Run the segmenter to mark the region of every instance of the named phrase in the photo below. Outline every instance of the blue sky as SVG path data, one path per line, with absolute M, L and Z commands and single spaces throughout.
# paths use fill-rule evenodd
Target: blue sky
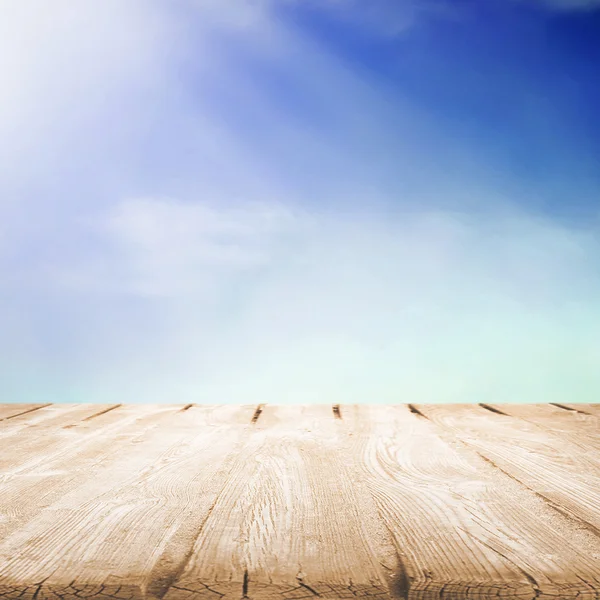
M 600 171 L 600 2 L 589 0 L 418 1 L 408 0 L 182 0 L 3 1 L 0 11 L 0 392 L 2 402 L 382 402 L 594 402 L 600 390 L 600 245 L 599 237 Z

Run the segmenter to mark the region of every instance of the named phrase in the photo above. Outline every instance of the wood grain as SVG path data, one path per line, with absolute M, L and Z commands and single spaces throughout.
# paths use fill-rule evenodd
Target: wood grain
M 122 444 L 135 439 L 148 428 L 156 426 L 165 416 L 178 411 L 180 407 L 168 406 L 162 407 L 144 405 L 133 407 L 126 407 L 100 415 L 92 420 L 83 420 L 74 426 L 68 425 L 52 433 L 47 432 L 32 437 L 43 444 L 40 454 L 21 456 L 18 445 L 13 445 L 14 440 L 0 440 L 0 455 L 2 462 L 0 473 L 0 540 L 21 528 L 31 519 L 68 492 L 95 478 L 96 474 L 123 459 L 121 450 Z M 45 444 L 48 437 L 51 441 L 53 436 L 60 437 L 64 443 L 51 453 Z
M 2 404 L 0 407 L 0 422 L 6 421 L 21 415 L 26 414 L 47 406 L 47 404 Z
M 240 435 L 248 428 L 252 411 L 249 407 L 204 407 L 171 413 L 158 427 L 140 429 L 134 438 L 117 440 L 119 458 L 55 502 L 0 544 L 0 586 L 9 591 L 16 588 L 24 590 L 23 598 L 91 594 L 95 597 L 140 597 L 159 592 L 177 570 L 217 494 L 227 477 L 226 458 L 234 452 Z M 222 423 L 211 412 L 225 412 L 228 418 Z M 238 420 L 240 413 L 244 417 L 243 424 Z
M 379 598 L 383 600 L 532 599 L 600 599 L 600 434 L 597 405 L 439 405 L 351 406 L 115 405 L 0 405 L 0 598 L 31 600 L 119 599 L 124 600 L 281 600 Z
M 459 405 L 418 405 L 418 410 L 442 428 L 473 448 L 491 464 L 513 478 L 526 488 L 543 499 L 558 512 L 568 515 L 578 527 L 585 527 L 595 535 L 600 535 L 600 468 L 597 460 L 592 459 L 570 440 L 519 419 L 486 410 L 479 406 Z
M 393 536 L 407 575 L 409 598 L 494 598 L 510 589 L 514 597 L 560 598 L 581 598 L 594 593 L 590 582 L 600 578 L 600 569 L 596 560 L 581 554 L 580 548 L 600 557 L 600 539 L 588 532 L 578 530 L 568 519 L 552 510 L 539 498 L 493 467 L 470 449 L 442 436 L 434 424 L 404 406 L 384 407 L 357 406 L 343 410 L 350 431 L 355 430 L 357 459 L 361 464 L 382 516 Z
M 574 411 L 594 415 L 600 417 L 600 402 L 595 404 L 564 404 L 564 406 L 570 408 Z
M 104 413 L 110 410 L 114 405 L 71 405 L 65 404 L 38 412 L 30 412 L 22 415 L 0 430 L 0 469 L 16 472 L 22 465 L 26 465 L 32 461 L 36 463 L 49 460 L 57 448 L 68 446 L 69 434 L 65 429 L 73 428 L 80 422 L 84 422 Z
M 489 406 L 509 416 L 519 418 L 536 425 L 548 432 L 559 437 L 563 441 L 568 440 L 569 444 L 577 447 L 577 458 L 584 456 L 589 461 L 597 462 L 600 457 L 600 419 L 596 416 L 587 413 L 582 410 L 574 410 L 562 405 L 542 404 L 492 405 Z
M 357 482 L 352 473 L 352 461 L 341 451 L 331 406 L 287 407 L 267 406 L 262 412 L 252 436 L 245 445 L 198 539 L 184 571 L 168 592 L 165 599 L 234 597 L 298 599 L 319 596 L 328 598 L 389 597 L 386 574 L 382 562 L 390 569 L 396 565 L 392 544 L 386 541 L 386 532 L 373 517 L 376 513 L 369 497 L 357 495 Z

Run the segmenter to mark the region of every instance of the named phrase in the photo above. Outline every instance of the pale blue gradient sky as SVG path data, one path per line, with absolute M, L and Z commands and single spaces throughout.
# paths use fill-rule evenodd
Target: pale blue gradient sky
M 598 46 L 576 47 L 598 22 L 595 2 L 514 0 L 477 9 L 471 2 L 372 0 L 368 12 L 358 0 L 298 3 L 293 0 L 108 0 L 72 1 L 6 0 L 0 5 L 0 393 L 1 402 L 351 402 L 596 402 L 600 391 L 600 245 L 598 236 L 600 183 L 593 75 L 582 56 L 598 53 Z

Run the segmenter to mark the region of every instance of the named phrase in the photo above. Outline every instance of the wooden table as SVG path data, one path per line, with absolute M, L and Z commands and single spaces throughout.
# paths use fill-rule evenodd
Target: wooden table
M 87 598 L 191 600 L 280 600 L 378 598 L 385 599 L 600 598 L 600 405 L 420 405 L 262 406 L 0 404 L 0 597 L 27 600 Z

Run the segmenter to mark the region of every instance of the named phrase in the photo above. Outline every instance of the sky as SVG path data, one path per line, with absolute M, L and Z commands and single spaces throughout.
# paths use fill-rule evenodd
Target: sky
M 262 403 L 597 402 L 600 394 L 600 116 L 600 0 L 307 0 L 1 0 L 0 17 L 0 402 L 205 403 Z

